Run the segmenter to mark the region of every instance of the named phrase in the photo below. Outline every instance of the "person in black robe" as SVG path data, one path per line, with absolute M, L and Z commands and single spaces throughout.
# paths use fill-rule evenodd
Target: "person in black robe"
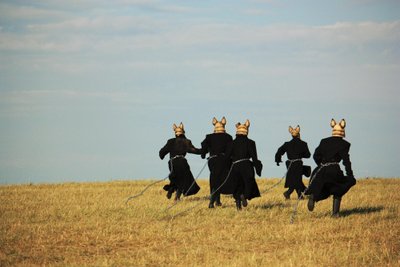
M 228 146 L 226 153 L 226 157 L 232 161 L 232 165 L 230 170 L 230 174 L 228 178 L 230 180 L 228 191 L 232 191 L 234 196 L 237 209 L 239 210 L 243 207 L 247 207 L 247 200 L 257 197 L 260 197 L 260 192 L 256 182 L 254 168 L 256 171 L 257 175 L 261 176 L 262 164 L 260 160 L 258 160 L 256 146 L 255 142 L 247 137 L 250 124 L 249 120 L 246 120 L 245 124 L 236 123 L 236 138 Z
M 217 206 L 221 206 L 222 204 L 220 200 L 220 194 L 223 184 L 227 177 L 230 166 L 230 161 L 225 156 L 226 149 L 228 144 L 232 142 L 232 136 L 225 131 L 226 120 L 224 116 L 220 122 L 214 117 L 212 122 L 214 126 L 214 133 L 206 135 L 205 140 L 201 143 L 202 149 L 202 158 L 205 158 L 206 154 L 209 152 L 208 165 L 210 172 L 210 199 L 209 208 L 214 208 L 214 202 Z
M 340 206 L 343 195 L 347 193 L 351 187 L 355 185 L 356 181 L 353 174 L 349 153 L 350 143 L 343 139 L 345 136 L 345 129 L 346 123 L 343 118 L 338 124 L 333 118 L 331 121 L 331 126 L 333 129 L 332 136 L 321 140 L 320 144 L 316 149 L 313 156 L 317 166 L 313 171 L 309 186 L 305 193 L 309 195 L 308 208 L 312 212 L 316 201 L 317 202 L 326 199 L 331 195 L 333 195 L 332 217 L 339 217 Z M 342 160 L 347 175 L 345 176 L 339 165 Z
M 179 200 L 181 195 L 188 196 L 196 194 L 200 189 L 194 178 L 189 165 L 185 157 L 186 153 L 201 154 L 201 149 L 195 148 L 190 140 L 186 138 L 183 124 L 181 123 L 179 126 L 173 125 L 173 129 L 175 133 L 175 138 L 169 139 L 164 147 L 159 152 L 160 159 L 163 159 L 169 152 L 170 156 L 170 159 L 168 163 L 170 172 L 169 176 L 170 184 L 164 186 L 164 190 L 166 190 L 168 200 L 172 197 L 173 192 L 176 192 L 175 200 Z
M 298 198 L 302 199 L 302 193 L 306 188 L 303 183 L 302 178 L 303 174 L 308 177 L 310 174 L 311 170 L 310 166 L 304 166 L 303 163 L 302 158 L 309 158 L 311 155 L 307 143 L 300 139 L 300 127 L 299 125 L 295 128 L 289 127 L 289 131 L 292 136 L 292 140 L 283 144 L 277 151 L 275 155 L 275 161 L 278 166 L 282 161 L 282 157 L 286 152 L 287 156 L 286 166 L 287 170 L 285 184 L 285 188 L 289 189 L 283 193 L 286 200 L 290 199 L 290 195 L 295 189 L 298 197 Z

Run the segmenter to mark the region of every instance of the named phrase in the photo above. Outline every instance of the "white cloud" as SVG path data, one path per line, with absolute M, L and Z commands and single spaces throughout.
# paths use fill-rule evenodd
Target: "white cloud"
M 50 99 L 64 99 L 68 98 L 73 100 L 76 99 L 92 98 L 105 99 L 111 102 L 132 102 L 133 97 L 132 93 L 123 92 L 119 91 L 108 91 L 110 92 L 101 91 L 75 90 L 60 89 L 56 90 L 32 90 L 12 91 L 0 92 L 0 102 L 2 105 L 7 104 L 11 104 L 22 105 L 38 103 L 44 102 Z
M 267 13 L 265 9 L 250 8 L 252 9 L 247 9 L 243 11 L 244 13 L 244 14 L 257 16 L 261 16 L 266 14 Z
M 330 25 L 315 27 L 316 34 L 323 43 L 330 42 L 334 44 L 340 43 L 347 44 L 359 44 L 373 42 L 390 42 L 388 41 L 396 42 L 400 41 L 400 21 L 394 21 L 392 22 L 384 22 L 380 23 L 374 22 L 364 22 L 354 23 L 344 22 L 340 22 Z
M 254 45 L 266 43 L 296 41 L 325 45 L 346 44 L 359 44 L 373 42 L 400 41 L 400 21 L 381 23 L 370 22 L 358 23 L 337 23 L 332 25 L 316 26 L 290 25 L 250 26 L 246 26 L 227 24 L 212 24 L 190 25 L 178 28 L 170 27 L 166 27 L 159 22 L 149 20 L 135 19 L 126 17 L 113 19 L 103 18 L 92 20 L 84 19 L 80 19 L 55 25 L 41 26 L 43 30 L 48 29 L 52 29 L 58 31 L 67 31 L 75 28 L 81 31 L 93 31 L 98 30 L 100 35 L 104 31 L 121 30 L 154 29 L 152 33 L 134 36 L 130 35 L 116 35 L 119 40 L 126 38 L 128 41 L 132 38 L 139 42 L 157 43 L 160 47 L 166 45 L 172 45 L 180 47 L 184 46 L 218 44 L 235 45 L 245 45 L 249 44 Z M 106 42 L 112 42 L 113 38 L 107 38 Z M 104 28 L 108 25 L 108 30 Z
M 57 38 L 53 36 L 45 34 L 33 34 L 33 33 L 21 35 L 21 34 L 12 33 L 0 32 L 0 54 L 2 50 L 7 51 L 30 52 L 36 51 L 41 52 L 73 52 L 80 51 L 87 48 L 90 44 L 90 40 L 84 36 L 82 37 L 72 36 L 66 39 L 68 40 Z
M 359 45 L 373 43 L 400 42 L 400 21 L 386 22 L 339 22 L 329 25 L 312 26 L 287 24 L 259 25 L 236 23 L 213 23 L 185 18 L 186 25 L 174 20 L 161 19 L 150 12 L 140 12 L 143 15 L 114 13 L 112 6 L 107 1 L 100 2 L 96 5 L 91 2 L 72 1 L 72 3 L 47 1 L 41 4 L 47 8 L 41 8 L 30 6 L 14 6 L 10 4 L 1 4 L 0 12 L 3 20 L 23 20 L 27 18 L 41 19 L 30 21 L 24 31 L 18 32 L 7 31 L 7 22 L 0 31 L 0 50 L 29 51 L 67 52 L 85 50 L 89 49 L 106 53 L 122 51 L 134 51 L 141 54 L 143 50 L 174 48 L 224 46 L 228 49 L 232 47 L 261 46 L 267 44 L 285 43 L 289 46 L 294 46 L 302 44 L 313 47 L 330 47 L 338 45 Z M 119 0 L 116 5 L 116 10 L 122 5 L 147 6 L 167 13 L 182 12 L 194 12 L 195 8 L 173 5 L 168 5 L 155 1 Z M 75 8 L 80 5 L 91 9 L 85 12 L 83 17 L 80 12 L 71 12 L 71 6 Z M 265 11 L 259 9 L 246 9 L 247 14 L 260 14 Z M 102 12 L 94 11 L 103 8 Z M 111 10 L 106 12 L 108 6 Z
M 89 33 L 90 35 L 94 35 L 125 34 L 130 31 L 137 32 L 147 31 L 151 32 L 155 29 L 162 27 L 162 23 L 155 20 L 152 20 L 145 17 L 121 16 L 111 17 L 107 16 L 91 18 L 85 17 L 80 17 L 56 23 L 40 24 L 34 24 L 28 25 L 28 29 L 33 32 L 54 34 L 62 30 L 64 35 L 72 34 Z
M 118 91 L 95 91 L 80 89 L 82 90 L 62 89 L 59 88 L 54 90 L 30 90 L 10 91 L 0 92 L 0 117 L 30 116 L 36 113 L 48 112 L 49 113 L 68 110 L 72 107 L 77 108 L 91 108 L 100 109 L 100 107 L 105 107 L 110 110 L 128 110 L 136 107 L 145 105 L 146 101 L 142 100 L 146 97 L 140 90 L 132 90 L 128 92 Z
M 60 19 L 64 19 L 70 17 L 67 12 L 60 10 L 55 10 L 39 8 L 31 6 L 26 5 L 18 6 L 10 4 L 4 3 L 0 3 L 0 12 L 1 20 L 6 21 L 15 21 L 38 20 L 45 20 Z
M 353 3 L 358 5 L 373 4 L 395 4 L 399 5 L 399 1 L 397 0 L 350 0 L 349 3 Z
M 166 5 L 166 6 L 157 7 L 157 10 L 170 13 L 191 13 L 195 11 L 195 9 L 185 6 L 170 5 Z
M 149 0 L 116 0 L 113 2 L 126 5 L 142 5 L 157 4 L 158 2 L 159 1 Z
M 250 2 L 261 3 L 269 3 L 267 4 L 277 3 L 277 0 L 249 0 Z

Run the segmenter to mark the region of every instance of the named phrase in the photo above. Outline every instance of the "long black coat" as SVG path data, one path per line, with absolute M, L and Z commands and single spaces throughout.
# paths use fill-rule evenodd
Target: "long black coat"
M 293 138 L 292 140 L 283 144 L 277 151 L 275 155 L 275 162 L 279 163 L 284 153 L 286 153 L 288 160 L 292 160 L 305 158 L 309 158 L 311 155 L 310 151 L 309 151 L 307 143 L 303 141 L 299 138 Z M 291 188 L 298 189 L 302 191 L 306 188 L 302 181 L 303 169 L 303 161 L 295 161 L 290 164 L 290 161 L 286 161 L 286 166 L 288 169 L 286 176 L 285 184 L 285 188 Z
M 226 180 L 230 166 L 230 161 L 225 155 L 228 144 L 232 142 L 232 136 L 227 133 L 215 133 L 211 134 L 208 134 L 204 140 L 201 144 L 203 157 L 208 153 L 210 154 L 210 158 L 208 161 L 208 165 L 210 172 L 210 193 L 212 193 L 219 188 L 220 189 L 222 183 Z M 220 190 L 217 191 L 220 192 Z
M 172 159 L 176 156 L 184 156 L 188 153 L 201 154 L 201 150 L 194 147 L 190 140 L 183 135 L 168 140 L 166 145 L 159 151 L 159 155 L 162 160 L 169 152 L 170 156 L 169 166 L 170 174 L 169 173 L 170 184 L 163 187 L 167 191 L 171 188 L 175 190 L 179 189 L 183 194 L 187 196 L 196 194 L 200 189 L 194 178 L 189 165 L 187 161 L 184 157 L 179 157 Z
M 246 199 L 251 199 L 256 197 L 260 197 L 259 189 L 255 179 L 255 173 L 254 168 L 256 168 L 258 175 L 261 175 L 262 166 L 261 161 L 258 160 L 256 146 L 255 142 L 244 135 L 237 135 L 234 141 L 228 145 L 226 156 L 233 162 L 243 159 L 250 159 L 253 161 L 246 160 L 232 165 L 230 174 L 227 185 L 223 187 L 224 193 L 230 193 L 235 195 L 236 197 L 243 194 Z
M 315 151 L 313 157 L 317 165 L 313 172 L 309 187 L 307 190 L 306 194 L 313 194 L 316 202 L 327 198 L 331 195 L 342 197 L 352 186 L 356 184 L 351 165 L 349 153 L 350 143 L 339 137 L 327 137 L 329 138 L 322 139 Z M 346 177 L 340 168 L 339 164 L 335 164 L 327 166 L 323 166 L 323 164 L 336 162 L 337 163 L 342 162 L 345 167 Z

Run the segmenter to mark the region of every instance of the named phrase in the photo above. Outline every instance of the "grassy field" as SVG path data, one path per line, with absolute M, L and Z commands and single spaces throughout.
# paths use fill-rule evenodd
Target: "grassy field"
M 343 199 L 341 218 L 330 218 L 332 198 L 318 203 L 313 213 L 308 212 L 305 201 L 300 201 L 294 223 L 290 225 L 290 220 L 296 200 L 284 200 L 282 194 L 284 188 L 280 185 L 262 196 L 249 202 L 249 206 L 240 212 L 236 211 L 233 200 L 228 196 L 222 196 L 223 207 L 207 209 L 208 182 L 204 179 L 199 182 L 202 189 L 196 196 L 186 198 L 169 210 L 164 210 L 175 202 L 166 198 L 162 186 L 165 182 L 154 185 L 141 196 L 125 204 L 127 197 L 137 194 L 148 185 L 151 181 L 118 181 L 106 183 L 76 183 L 32 185 L 0 185 L 0 266 L 25 266 L 40 265 L 63 266 L 297 266 L 400 266 L 400 179 L 361 179 Z M 260 191 L 273 185 L 279 179 L 258 179 Z M 174 217 L 177 213 L 193 206 L 197 206 L 189 211 Z

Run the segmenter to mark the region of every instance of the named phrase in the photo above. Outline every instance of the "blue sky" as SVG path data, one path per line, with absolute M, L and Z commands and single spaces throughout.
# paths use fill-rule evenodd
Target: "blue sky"
M 263 177 L 281 177 L 284 173 L 283 166 L 277 168 L 273 161 L 277 148 L 290 138 L 288 126 L 301 125 L 302 138 L 313 152 L 321 139 L 331 135 L 330 118 L 347 120 L 346 139 L 353 144 L 350 151 L 355 177 L 399 177 L 400 92 L 400 1 L 391 0 L 295 1 L 256 0 L 242 1 L 168 1 L 136 0 L 95 1 L 0 1 L 0 123 L 0 183 L 29 183 L 80 181 L 104 181 L 120 179 L 160 179 L 167 175 L 167 161 L 158 159 L 158 151 L 173 134 L 172 124 L 183 122 L 188 136 L 197 147 L 212 129 L 212 118 L 225 116 L 228 122 L 227 129 L 230 134 L 235 135 L 235 123 L 249 119 L 251 123 L 249 137 L 256 141 L 259 157 L 264 165 Z M 188 159 L 195 177 L 206 161 L 191 154 Z M 312 160 L 305 160 L 306 164 L 316 166 Z M 208 169 L 199 176 L 208 177 Z

